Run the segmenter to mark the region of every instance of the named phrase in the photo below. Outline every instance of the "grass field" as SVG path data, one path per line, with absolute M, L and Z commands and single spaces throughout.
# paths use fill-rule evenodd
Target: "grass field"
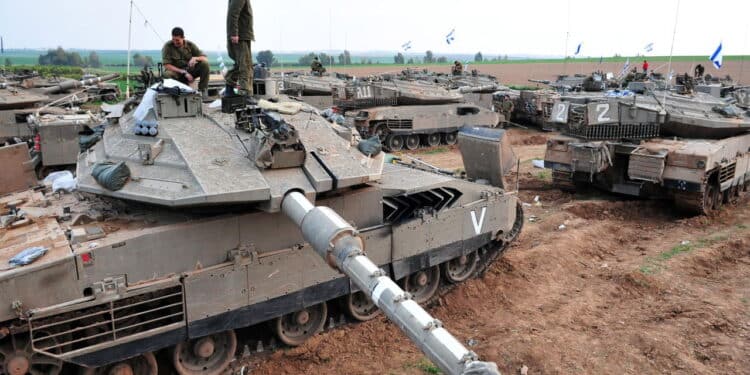
M 325 65 L 341 68 L 358 67 L 371 65 L 382 67 L 401 67 L 405 64 L 393 64 L 393 55 L 358 55 L 352 54 L 353 65 L 328 64 Z M 0 55 L 0 64 L 4 64 L 8 60 L 14 65 L 36 65 L 40 55 L 47 54 L 47 50 L 6 50 L 4 54 Z M 127 52 L 120 50 L 113 50 L 109 51 L 96 51 L 102 64 L 102 70 L 122 73 L 126 72 Z M 471 65 L 504 64 L 564 63 L 567 59 L 559 58 L 555 59 L 521 58 L 512 57 L 506 60 L 502 59 L 479 62 L 469 61 Z M 591 57 L 568 59 L 567 62 L 580 63 L 592 62 L 615 63 L 624 63 L 628 57 Z M 294 69 L 302 53 L 279 53 L 274 56 L 285 68 Z M 645 58 L 653 62 L 662 62 L 670 60 L 668 56 L 634 56 L 629 58 L 633 64 Z M 671 61 L 679 62 L 706 61 L 707 56 L 674 56 Z M 157 50 L 134 51 L 133 55 L 137 53 L 146 56 L 150 56 L 154 62 L 158 63 L 161 59 L 161 52 Z M 471 56 L 463 55 L 457 56 L 446 56 L 449 63 L 440 63 L 428 64 L 425 66 L 448 66 L 455 58 L 465 62 Z M 219 65 L 218 60 L 219 52 L 211 51 L 206 51 L 213 69 L 218 69 Z M 750 58 L 750 56 L 725 56 L 724 61 L 739 61 Z M 421 67 L 426 65 L 419 62 L 422 56 L 414 55 L 406 55 L 407 60 L 412 57 Z M 88 57 L 90 50 L 69 50 L 77 52 L 84 58 Z M 222 50 L 221 54 L 227 63 L 231 62 Z M 360 64 L 359 61 L 372 61 L 372 64 Z M 131 71 L 137 71 L 141 68 L 131 66 Z M 436 58 L 442 55 L 436 54 Z

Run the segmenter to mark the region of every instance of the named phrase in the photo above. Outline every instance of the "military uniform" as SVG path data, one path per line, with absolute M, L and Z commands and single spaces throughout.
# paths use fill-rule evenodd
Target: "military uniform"
M 463 66 L 459 61 L 455 62 L 453 67 L 452 70 L 452 74 L 455 75 L 461 75 L 463 71 Z
M 321 74 L 326 72 L 326 70 L 323 66 L 321 62 L 318 60 L 314 59 L 311 63 L 311 71 L 314 73 Z
M 198 61 L 191 69 L 187 66 L 192 57 L 206 56 L 195 44 L 187 40 L 184 40 L 183 47 L 175 47 L 172 41 L 167 42 L 162 49 L 162 62 L 164 65 L 169 64 L 181 69 L 185 70 L 195 78 L 200 78 L 199 90 L 203 91 L 208 88 L 210 68 L 207 61 Z M 188 85 L 189 83 L 183 74 L 167 70 L 165 73 L 166 78 L 172 78 Z
M 514 105 L 512 100 L 508 99 L 507 99 L 503 101 L 501 106 L 503 115 L 504 115 L 506 123 L 510 122 L 513 110 L 514 110 Z
M 228 53 L 230 58 L 234 60 L 234 67 L 227 73 L 226 80 L 228 85 L 235 86 L 239 86 L 251 96 L 253 93 L 253 67 L 251 47 L 251 42 L 254 41 L 253 20 L 252 8 L 249 0 L 229 0 L 227 19 L 227 25 Z M 239 36 L 239 42 L 235 44 L 231 41 L 231 36 Z

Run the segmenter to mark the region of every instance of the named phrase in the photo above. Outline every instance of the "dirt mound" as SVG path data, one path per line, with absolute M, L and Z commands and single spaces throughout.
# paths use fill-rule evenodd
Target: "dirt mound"
M 531 135 L 527 135 L 521 136 L 511 137 L 511 145 L 517 146 L 518 145 L 542 145 L 546 144 L 548 137 L 542 134 L 533 134 Z

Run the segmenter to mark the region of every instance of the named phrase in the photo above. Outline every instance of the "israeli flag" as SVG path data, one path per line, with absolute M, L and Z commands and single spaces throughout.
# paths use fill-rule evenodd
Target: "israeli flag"
M 644 47 L 644 51 L 647 52 L 652 52 L 653 50 L 653 42 L 650 43 L 649 43 Z
M 580 52 L 581 51 L 582 43 L 579 43 L 574 54 L 575 55 L 577 56 Z
M 714 52 L 709 58 L 712 62 L 716 69 L 720 69 L 722 66 L 723 57 L 722 46 L 723 43 L 720 42 L 719 46 L 717 48 Z
M 401 46 L 404 51 L 407 51 L 413 47 L 411 45 L 412 41 L 408 41 Z
M 455 29 L 452 29 L 446 36 L 446 43 L 450 45 L 454 40 L 455 39 L 454 35 L 455 31 Z
M 220 54 L 217 59 L 217 61 L 219 65 L 221 73 L 221 74 L 225 76 L 228 70 L 229 69 L 227 69 L 222 56 Z
M 624 76 L 627 72 L 629 68 L 630 64 L 629 59 L 629 57 L 628 57 L 622 69 L 621 68 L 620 76 Z

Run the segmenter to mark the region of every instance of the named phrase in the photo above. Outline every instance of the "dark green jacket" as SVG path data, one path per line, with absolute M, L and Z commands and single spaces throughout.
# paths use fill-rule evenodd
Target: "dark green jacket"
M 162 50 L 162 63 L 165 65 L 170 64 L 181 69 L 186 69 L 189 61 L 193 57 L 205 56 L 205 54 L 193 43 L 187 40 L 185 40 L 182 48 L 176 48 L 170 40 L 164 46 Z
M 240 40 L 249 40 L 254 41 L 253 22 L 253 15 L 250 0 L 229 0 L 227 19 L 227 33 L 228 39 L 232 36 L 239 36 Z

